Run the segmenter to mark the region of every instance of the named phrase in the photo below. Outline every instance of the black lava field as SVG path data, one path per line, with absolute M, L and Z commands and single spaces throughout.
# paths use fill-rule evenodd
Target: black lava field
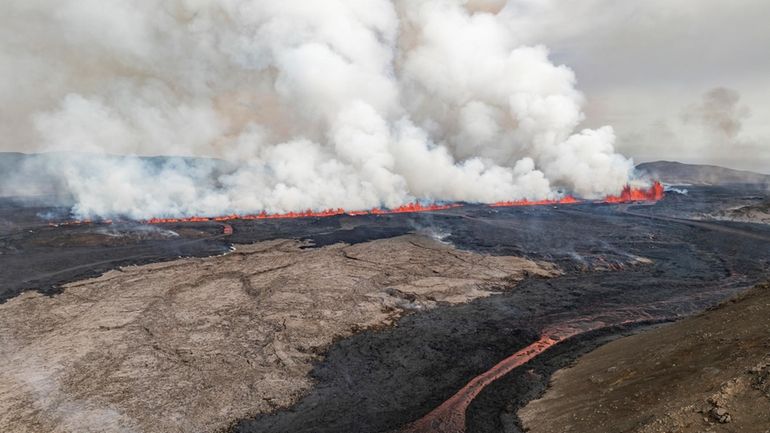
M 342 242 L 355 243 L 416 232 L 434 236 L 463 249 L 495 255 L 514 255 L 555 263 L 564 273 L 552 279 L 529 278 L 515 287 L 500 287 L 502 293 L 457 306 L 446 306 L 406 316 L 390 329 L 363 332 L 335 343 L 312 373 L 318 385 L 291 409 L 237 422 L 232 431 L 249 432 L 338 433 L 416 431 L 455 432 L 458 428 L 430 414 L 475 378 L 545 335 L 569 329 L 571 338 L 564 339 L 485 388 L 463 407 L 461 432 L 519 432 L 516 409 L 542 392 L 551 373 L 597 345 L 639 328 L 695 314 L 770 276 L 770 225 L 690 219 L 689 209 L 703 213 L 729 206 L 733 197 L 767 195 L 766 191 L 737 186 L 728 188 L 692 187 L 687 195 L 672 193 L 656 204 L 585 204 L 500 208 L 472 205 L 430 213 L 272 220 L 165 224 L 151 227 L 129 222 L 51 226 L 46 218 L 64 212 L 19 200 L 0 200 L 0 303 L 30 289 L 55 294 L 64 283 L 96 275 L 120 266 L 226 253 L 232 245 L 279 238 L 305 239 L 309 248 Z M 414 424 L 428 415 L 428 422 Z

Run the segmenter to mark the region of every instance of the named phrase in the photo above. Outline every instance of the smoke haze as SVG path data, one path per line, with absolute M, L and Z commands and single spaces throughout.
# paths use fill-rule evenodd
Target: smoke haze
M 770 2 L 763 0 L 627 0 L 622 1 L 606 0 L 510 0 L 503 12 L 527 44 L 538 43 L 550 47 L 553 62 L 568 64 L 575 72 L 587 97 L 585 126 L 613 125 L 617 138 L 616 149 L 637 162 L 667 160 L 703 164 L 713 164 L 770 174 L 770 81 L 770 56 L 762 54 L 770 51 Z M 725 88 L 740 94 L 739 107 L 750 107 L 751 117 L 740 117 L 741 127 L 736 137 L 726 140 L 723 134 L 702 121 L 683 122 L 682 113 L 703 102 L 702 95 L 716 88 Z
M 9 141 L 28 144 L 26 151 L 56 152 L 44 163 L 36 162 L 26 173 L 48 172 L 75 200 L 74 212 L 78 217 L 123 216 L 134 218 L 294 211 L 307 209 L 395 207 L 416 200 L 487 202 L 525 198 L 553 198 L 566 192 L 589 198 L 617 192 L 629 180 L 634 164 L 614 151 L 615 135 L 611 127 L 581 130 L 583 97 L 577 89 L 575 75 L 568 67 L 552 64 L 546 47 L 529 43 L 512 22 L 505 0 L 328 0 L 323 2 L 250 0 L 59 0 L 3 0 L 5 12 L 0 19 L 0 99 L 11 102 L 0 108 L 0 132 Z M 162 160 L 117 157 L 112 155 L 163 155 L 208 157 Z
M 743 120 L 750 116 L 750 111 L 748 107 L 739 105 L 741 97 L 737 90 L 720 87 L 711 90 L 703 95 L 702 101 L 687 108 L 682 114 L 682 118 L 685 123 L 694 123 L 702 125 L 716 135 L 718 139 L 730 141 L 735 139 L 741 131 Z

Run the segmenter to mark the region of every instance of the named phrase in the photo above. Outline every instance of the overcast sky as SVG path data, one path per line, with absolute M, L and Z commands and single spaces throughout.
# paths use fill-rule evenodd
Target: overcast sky
M 619 137 L 617 149 L 639 162 L 658 159 L 674 159 L 688 162 L 713 163 L 770 173 L 770 18 L 770 0 L 591 0 L 555 1 L 513 0 L 505 10 L 514 24 L 525 28 L 531 43 L 543 43 L 550 48 L 555 62 L 566 64 L 576 72 L 579 87 L 587 97 L 586 126 L 613 125 Z
M 639 162 L 661 159 L 672 159 L 687 162 L 712 163 L 770 173 L 770 14 L 770 0 L 510 0 L 501 12 L 516 28 L 522 44 L 543 44 L 550 48 L 552 61 L 571 67 L 575 71 L 579 88 L 586 96 L 584 127 L 613 126 L 618 136 L 617 150 Z M 28 72 L 0 83 L 0 99 L 6 102 L 0 107 L 0 151 L 11 150 L 32 151 L 37 149 L 28 113 L 44 109 L 33 104 L 45 99 L 23 97 L 28 94 L 42 94 L 57 85 L 57 68 L 35 66 L 34 51 L 22 56 L 4 53 L 6 47 L 0 42 L 0 58 L 7 54 L 16 63 L 0 62 L 0 77 L 14 76 L 12 68 Z M 9 48 L 15 40 L 44 32 L 9 14 L 4 30 L 0 30 Z M 497 10 L 505 0 L 469 0 L 491 10 Z M 17 6 L 26 2 L 18 0 L 0 0 Z M 51 99 L 45 104 L 54 105 L 57 100 Z

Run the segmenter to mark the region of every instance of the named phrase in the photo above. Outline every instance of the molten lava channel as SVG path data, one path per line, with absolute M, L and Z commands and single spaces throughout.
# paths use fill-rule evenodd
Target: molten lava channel
M 668 321 L 677 317 L 676 315 L 670 316 L 652 314 L 640 305 L 636 310 L 621 309 L 614 311 L 598 313 L 597 315 L 580 317 L 563 323 L 556 324 L 543 330 L 539 339 L 504 359 L 485 372 L 475 377 L 447 400 L 426 415 L 402 429 L 400 433 L 466 433 L 466 416 L 469 406 L 486 387 L 532 360 L 554 346 L 572 338 L 595 331 L 612 327 Z

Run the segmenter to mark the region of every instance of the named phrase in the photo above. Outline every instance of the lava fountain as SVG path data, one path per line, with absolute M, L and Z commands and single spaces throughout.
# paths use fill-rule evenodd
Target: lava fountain
M 662 184 L 656 181 L 650 189 L 633 188 L 628 185 L 626 185 L 619 196 L 608 196 L 602 201 L 605 203 L 615 203 L 646 202 L 655 202 L 664 198 L 664 188 Z

